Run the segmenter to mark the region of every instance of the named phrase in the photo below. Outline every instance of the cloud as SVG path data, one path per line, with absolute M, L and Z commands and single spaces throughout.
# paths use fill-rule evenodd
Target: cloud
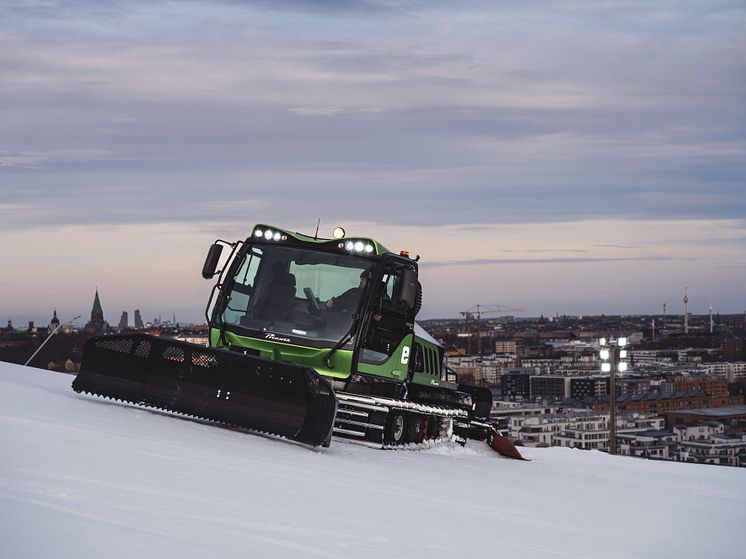
M 389 243 L 421 247 L 424 271 L 442 282 L 441 299 L 454 298 L 446 289 L 460 267 L 485 263 L 484 294 L 506 274 L 518 290 L 522 281 L 513 269 L 549 267 L 557 278 L 560 267 L 583 271 L 582 285 L 617 277 L 624 265 L 663 278 L 686 276 L 693 261 L 714 268 L 742 257 L 746 139 L 744 6 L 737 2 L 498 2 L 351 1 L 77 2 L 31 1 L 0 4 L 0 129 L 0 236 L 40 234 L 49 227 L 88 227 L 91 239 L 110 226 L 161 232 L 161 225 L 213 235 L 213 226 L 240 238 L 253 222 L 264 221 L 309 230 L 320 217 L 324 223 L 359 224 L 362 234 L 391 235 Z M 723 292 L 736 293 L 736 279 L 724 272 Z M 568 293 L 575 288 L 570 271 L 563 280 Z M 74 261 L 80 254 L 71 246 L 61 252 Z M 647 290 L 638 278 L 628 277 L 629 284 Z
M 643 256 L 634 258 L 548 258 L 518 259 L 478 259 L 468 260 L 438 261 L 421 264 L 422 266 L 429 267 L 482 266 L 502 265 L 551 264 L 589 264 L 607 262 L 619 263 L 624 262 L 632 262 L 655 261 L 669 260 L 670 258 L 663 256 Z

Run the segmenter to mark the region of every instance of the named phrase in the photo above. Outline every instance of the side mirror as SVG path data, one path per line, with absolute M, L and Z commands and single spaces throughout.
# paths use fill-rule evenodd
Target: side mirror
M 397 286 L 397 291 L 395 299 L 397 303 L 404 303 L 409 309 L 414 308 L 417 298 L 417 293 L 418 275 L 416 270 L 406 269 L 402 274 Z
M 209 250 L 202 269 L 202 277 L 205 279 L 211 279 L 215 275 L 218 262 L 222 253 L 223 248 L 222 244 L 214 243 Z

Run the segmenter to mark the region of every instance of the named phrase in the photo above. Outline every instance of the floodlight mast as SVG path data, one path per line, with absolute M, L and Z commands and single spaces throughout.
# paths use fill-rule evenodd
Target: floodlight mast
M 627 338 L 621 337 L 616 340 L 612 338 L 608 339 L 602 337 L 599 341 L 601 362 L 601 371 L 610 374 L 609 398 L 610 402 L 609 433 L 609 448 L 608 453 L 612 455 L 617 454 L 616 426 L 616 385 L 615 378 L 617 369 L 621 372 L 626 371 L 627 367 L 626 357 L 627 355 L 627 350 L 621 348 L 626 348 L 627 344 Z
M 616 432 L 616 384 L 615 380 L 616 364 L 617 348 L 612 346 L 611 355 L 610 388 L 610 418 L 609 453 L 611 455 L 617 455 Z

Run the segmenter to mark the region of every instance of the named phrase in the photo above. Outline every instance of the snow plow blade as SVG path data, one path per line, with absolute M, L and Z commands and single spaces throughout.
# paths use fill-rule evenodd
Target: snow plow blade
M 72 384 L 73 390 L 162 409 L 281 436 L 312 446 L 329 445 L 337 407 L 336 397 L 329 383 L 310 368 L 143 334 L 123 334 L 91 338 L 83 347 L 81 369 Z
M 491 448 L 503 456 L 514 459 L 527 461 L 527 459 L 522 456 L 515 445 L 506 437 L 501 434 L 498 430 L 491 426 L 489 434 L 488 441 Z

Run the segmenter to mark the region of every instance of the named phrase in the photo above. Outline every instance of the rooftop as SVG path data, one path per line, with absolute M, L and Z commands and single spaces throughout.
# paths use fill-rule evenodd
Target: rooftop
M 730 406 L 732 407 L 707 408 L 692 410 L 680 410 L 669 412 L 670 413 L 685 413 L 689 415 L 700 415 L 704 417 L 710 416 L 719 417 L 726 417 L 738 415 L 746 415 L 746 406 Z

